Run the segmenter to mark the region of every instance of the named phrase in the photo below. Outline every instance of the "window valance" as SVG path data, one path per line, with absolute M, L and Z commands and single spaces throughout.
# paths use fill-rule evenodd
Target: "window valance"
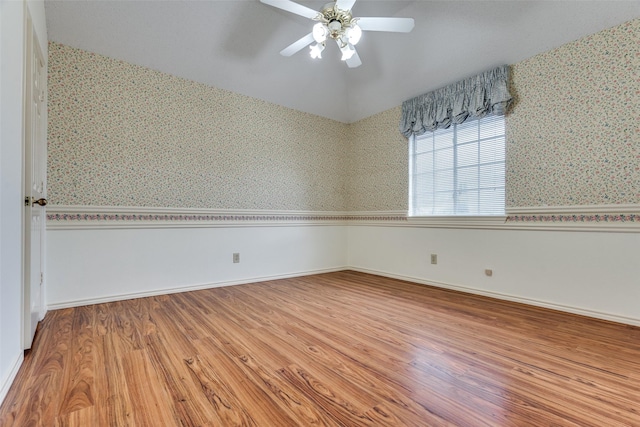
M 447 128 L 454 123 L 460 124 L 469 119 L 478 118 L 491 114 L 503 115 L 512 98 L 508 90 L 508 66 L 504 65 L 450 85 L 405 101 L 402 106 L 402 115 L 400 123 L 400 131 L 404 136 L 419 135 L 442 128 Z

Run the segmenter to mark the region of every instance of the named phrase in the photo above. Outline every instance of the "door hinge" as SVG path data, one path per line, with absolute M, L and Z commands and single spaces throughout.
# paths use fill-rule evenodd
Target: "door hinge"
M 40 283 L 42 286 L 43 282 L 43 272 L 41 272 L 40 277 Z
M 28 196 L 26 196 L 24 201 L 25 205 L 25 206 L 29 206 L 30 204 L 30 200 L 32 199 Z

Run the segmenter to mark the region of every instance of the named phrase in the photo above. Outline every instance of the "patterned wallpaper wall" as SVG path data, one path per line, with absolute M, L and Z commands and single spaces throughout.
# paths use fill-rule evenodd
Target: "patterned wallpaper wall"
M 407 209 L 407 141 L 398 133 L 399 106 L 350 125 L 346 125 L 51 42 L 49 64 L 49 199 L 56 205 L 128 206 L 241 209 L 385 211 Z M 507 208 L 586 205 L 640 204 L 640 35 L 640 18 L 512 65 L 512 93 L 516 99 L 507 119 Z
M 401 106 L 397 107 L 364 119 L 350 125 L 348 181 L 348 207 L 350 211 L 382 211 L 399 210 L 406 211 L 408 207 L 408 140 L 399 133 L 398 126 L 401 114 Z
M 514 106 L 507 120 L 507 207 L 621 204 L 640 204 L 640 18 L 629 22 L 533 57 L 512 66 L 512 82 L 515 98 Z
M 48 197 L 53 205 L 132 206 L 156 207 L 330 211 L 346 210 L 347 125 L 169 75 L 56 43 L 49 43 L 49 82 Z
M 624 24 L 604 31 L 512 65 L 512 91 L 515 101 L 507 118 L 507 208 L 615 204 L 640 204 L 640 18 Z M 352 125 L 349 208 L 356 211 L 381 209 L 400 210 L 407 209 L 407 143 L 399 136 L 398 127 L 400 108 L 395 108 Z

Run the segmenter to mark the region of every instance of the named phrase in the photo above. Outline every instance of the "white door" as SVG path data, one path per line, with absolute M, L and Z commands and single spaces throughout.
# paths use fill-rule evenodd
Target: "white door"
M 37 325 L 44 315 L 44 297 L 43 292 L 44 270 L 44 256 L 46 188 L 46 117 L 44 111 L 46 107 L 46 75 L 43 56 L 30 17 L 27 11 L 27 42 L 25 82 L 26 87 L 25 108 L 25 181 L 24 256 L 24 303 L 23 348 L 30 348 L 34 337 Z

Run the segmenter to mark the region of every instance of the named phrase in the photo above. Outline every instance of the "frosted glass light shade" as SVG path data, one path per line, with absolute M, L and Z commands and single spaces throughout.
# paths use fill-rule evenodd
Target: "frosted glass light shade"
M 310 46 L 310 56 L 314 59 L 321 59 L 321 53 L 324 49 L 325 45 L 321 43 L 319 43 L 314 45 Z
M 355 50 L 351 45 L 347 44 L 346 46 L 340 48 L 340 49 L 342 53 L 341 61 L 345 61 L 349 59 L 355 54 Z
M 327 39 L 328 31 L 326 27 L 322 23 L 318 23 L 314 25 L 313 30 L 313 36 L 314 40 L 318 43 L 322 43 Z
M 351 28 L 349 29 L 347 34 L 348 38 L 350 44 L 355 46 L 360 40 L 362 35 L 362 31 L 360 27 L 356 24 Z

